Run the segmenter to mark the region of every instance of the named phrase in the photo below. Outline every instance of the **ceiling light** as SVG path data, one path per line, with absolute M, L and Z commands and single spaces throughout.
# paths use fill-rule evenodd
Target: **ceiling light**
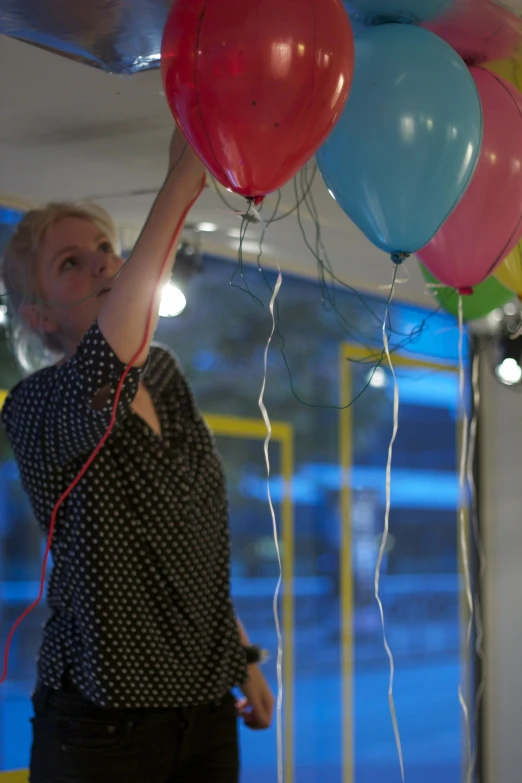
M 5 325 L 7 322 L 7 307 L 4 305 L 0 305 L 0 325 Z
M 167 283 L 164 287 L 162 291 L 159 314 L 162 317 L 174 317 L 180 314 L 185 308 L 187 303 L 186 298 L 182 291 L 175 285 L 172 283 Z
M 218 227 L 215 223 L 207 222 L 200 222 L 194 226 L 194 230 L 202 232 L 215 232 Z

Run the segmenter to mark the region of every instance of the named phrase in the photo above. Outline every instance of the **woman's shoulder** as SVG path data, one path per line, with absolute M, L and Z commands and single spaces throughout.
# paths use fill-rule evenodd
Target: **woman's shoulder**
M 35 372 L 18 382 L 9 392 L 2 408 L 2 417 L 7 412 L 14 401 L 26 400 L 36 404 L 45 394 L 46 390 L 52 388 L 56 380 L 58 367 L 57 365 L 46 367 Z
M 33 427 L 35 422 L 48 404 L 50 394 L 54 388 L 58 374 L 56 366 L 50 366 L 39 370 L 22 380 L 11 389 L 4 402 L 1 412 L 1 418 L 8 435 L 16 428 L 25 427 L 23 428 Z

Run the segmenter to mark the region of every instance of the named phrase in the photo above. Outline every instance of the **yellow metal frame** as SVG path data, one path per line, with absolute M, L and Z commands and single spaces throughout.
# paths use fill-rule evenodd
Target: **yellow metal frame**
M 294 564 L 294 530 L 292 488 L 292 482 L 294 470 L 294 438 L 292 425 L 287 422 L 276 421 L 271 423 L 271 441 L 277 442 L 281 449 L 281 472 L 285 487 L 282 506 L 281 535 L 282 545 L 282 579 L 283 591 L 282 595 L 283 611 L 282 621 L 283 639 L 283 681 L 285 697 L 284 706 L 284 775 L 285 783 L 293 783 L 294 775 L 294 747 L 293 724 L 294 700 L 294 603 L 293 586 Z M 212 415 L 205 415 L 206 422 L 215 435 L 220 436 L 264 440 L 267 434 L 265 423 L 260 420 L 232 416 Z
M 342 718 L 342 783 L 354 783 L 355 777 L 354 732 L 354 691 L 353 582 L 352 554 L 351 513 L 352 500 L 350 478 L 353 461 L 353 428 L 352 407 L 346 407 L 339 411 L 339 459 L 341 475 L 340 493 L 341 509 L 341 543 L 340 547 L 341 599 Z M 375 352 L 344 342 L 340 347 L 339 358 L 340 404 L 345 406 L 352 397 L 352 369 L 350 360 L 369 360 L 375 357 Z M 453 363 L 441 363 L 395 355 L 392 360 L 395 367 L 401 367 L 458 373 L 458 367 Z M 460 625 L 467 622 L 467 607 L 461 590 L 459 595 Z M 461 661 L 466 663 L 467 680 L 470 673 L 467 667 L 467 652 L 461 638 Z M 462 558 L 458 539 L 459 571 L 462 576 Z M 457 536 L 459 510 L 457 508 Z
M 28 783 L 28 770 L 17 770 L 19 771 L 0 772 L 0 777 L 1 783 Z
M 284 766 L 286 783 L 293 783 L 294 773 L 294 747 L 293 724 L 294 690 L 294 607 L 293 584 L 294 562 L 294 522 L 293 518 L 292 481 L 294 469 L 294 440 L 292 424 L 286 422 L 271 422 L 272 434 L 270 439 L 281 447 L 281 472 L 285 487 L 282 505 L 281 525 L 283 585 L 283 615 L 282 619 L 283 637 L 283 672 L 285 697 L 284 708 Z M 264 440 L 267 434 L 264 422 L 258 419 L 206 414 L 205 419 L 214 435 L 248 439 Z M 27 770 L 16 772 L 0 773 L 0 783 L 27 783 Z M 7 395 L 7 390 L 0 390 L 0 411 Z

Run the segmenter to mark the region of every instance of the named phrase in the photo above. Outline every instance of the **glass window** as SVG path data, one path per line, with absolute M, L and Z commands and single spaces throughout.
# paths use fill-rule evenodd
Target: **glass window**
M 384 469 L 392 425 L 392 380 L 385 361 L 371 379 L 371 370 L 380 353 L 384 300 L 337 289 L 335 298 L 338 314 L 322 304 L 319 284 L 285 274 L 278 302 L 279 325 L 269 356 L 265 401 L 274 429 L 270 450 L 271 474 L 270 485 L 276 514 L 285 579 L 278 608 L 283 630 L 285 694 L 283 710 L 283 737 L 288 783 L 342 783 L 354 768 L 356 783 L 400 778 L 387 700 L 388 666 L 373 589 L 374 569 L 384 518 Z M 383 562 L 381 586 L 389 639 L 397 664 L 395 695 L 408 779 L 425 783 L 460 780 L 464 750 L 457 690 L 464 659 L 460 646 L 462 619 L 456 524 L 458 379 L 455 372 L 458 335 L 453 318 L 396 302 L 390 308 L 400 393 L 399 432 L 394 451 L 389 545 Z M 156 338 L 174 348 L 191 383 L 200 406 L 214 428 L 229 480 L 233 596 L 252 640 L 270 651 L 266 672 L 275 690 L 277 646 L 272 603 L 279 572 L 268 503 L 266 469 L 263 451 L 264 427 L 257 403 L 263 378 L 263 353 L 272 327 L 268 304 L 276 275 L 248 267 L 229 284 L 237 265 L 219 258 L 205 257 L 201 272 L 186 283 L 187 309 L 177 318 L 161 319 Z M 37 595 L 43 545 L 19 483 L 18 472 L 4 435 L 0 431 L 0 578 L 2 599 L 0 637 L 2 651 L 11 623 Z M 34 683 L 35 660 L 45 608 L 41 608 L 24 621 L 12 644 L 8 682 L 0 686 L 0 770 L 27 765 L 30 737 L 30 692 Z M 242 732 L 244 780 L 254 783 L 276 778 L 276 727 L 265 733 Z M 0 334 L 0 389 L 9 389 L 20 376 L 2 330 Z M 344 412 L 338 409 L 364 390 L 358 400 Z

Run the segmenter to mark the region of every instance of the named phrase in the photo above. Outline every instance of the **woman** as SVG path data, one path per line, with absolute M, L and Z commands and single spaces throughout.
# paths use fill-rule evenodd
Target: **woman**
M 11 392 L 1 414 L 38 522 L 47 534 L 54 507 L 82 469 L 110 426 L 117 386 L 129 362 L 133 364 L 123 383 L 113 431 L 87 470 L 59 507 L 53 538 L 53 569 L 47 595 L 52 614 L 45 627 L 38 664 L 30 780 L 35 783 L 167 782 L 232 783 L 238 779 L 237 719 L 231 688 L 238 684 L 246 695 L 238 710 L 250 728 L 270 726 L 274 699 L 257 664 L 247 665 L 248 638 L 234 616 L 230 597 L 227 505 L 223 467 L 187 384 L 172 354 L 150 343 L 159 311 L 159 289 L 169 279 L 176 244 L 186 213 L 203 188 L 206 172 L 178 132 L 171 141 L 169 172 L 130 259 L 124 264 L 116 252 L 111 222 L 102 210 L 71 205 L 54 205 L 26 214 L 5 253 L 3 275 L 15 319 L 42 337 L 45 346 L 62 354 L 61 361 L 28 377 Z

